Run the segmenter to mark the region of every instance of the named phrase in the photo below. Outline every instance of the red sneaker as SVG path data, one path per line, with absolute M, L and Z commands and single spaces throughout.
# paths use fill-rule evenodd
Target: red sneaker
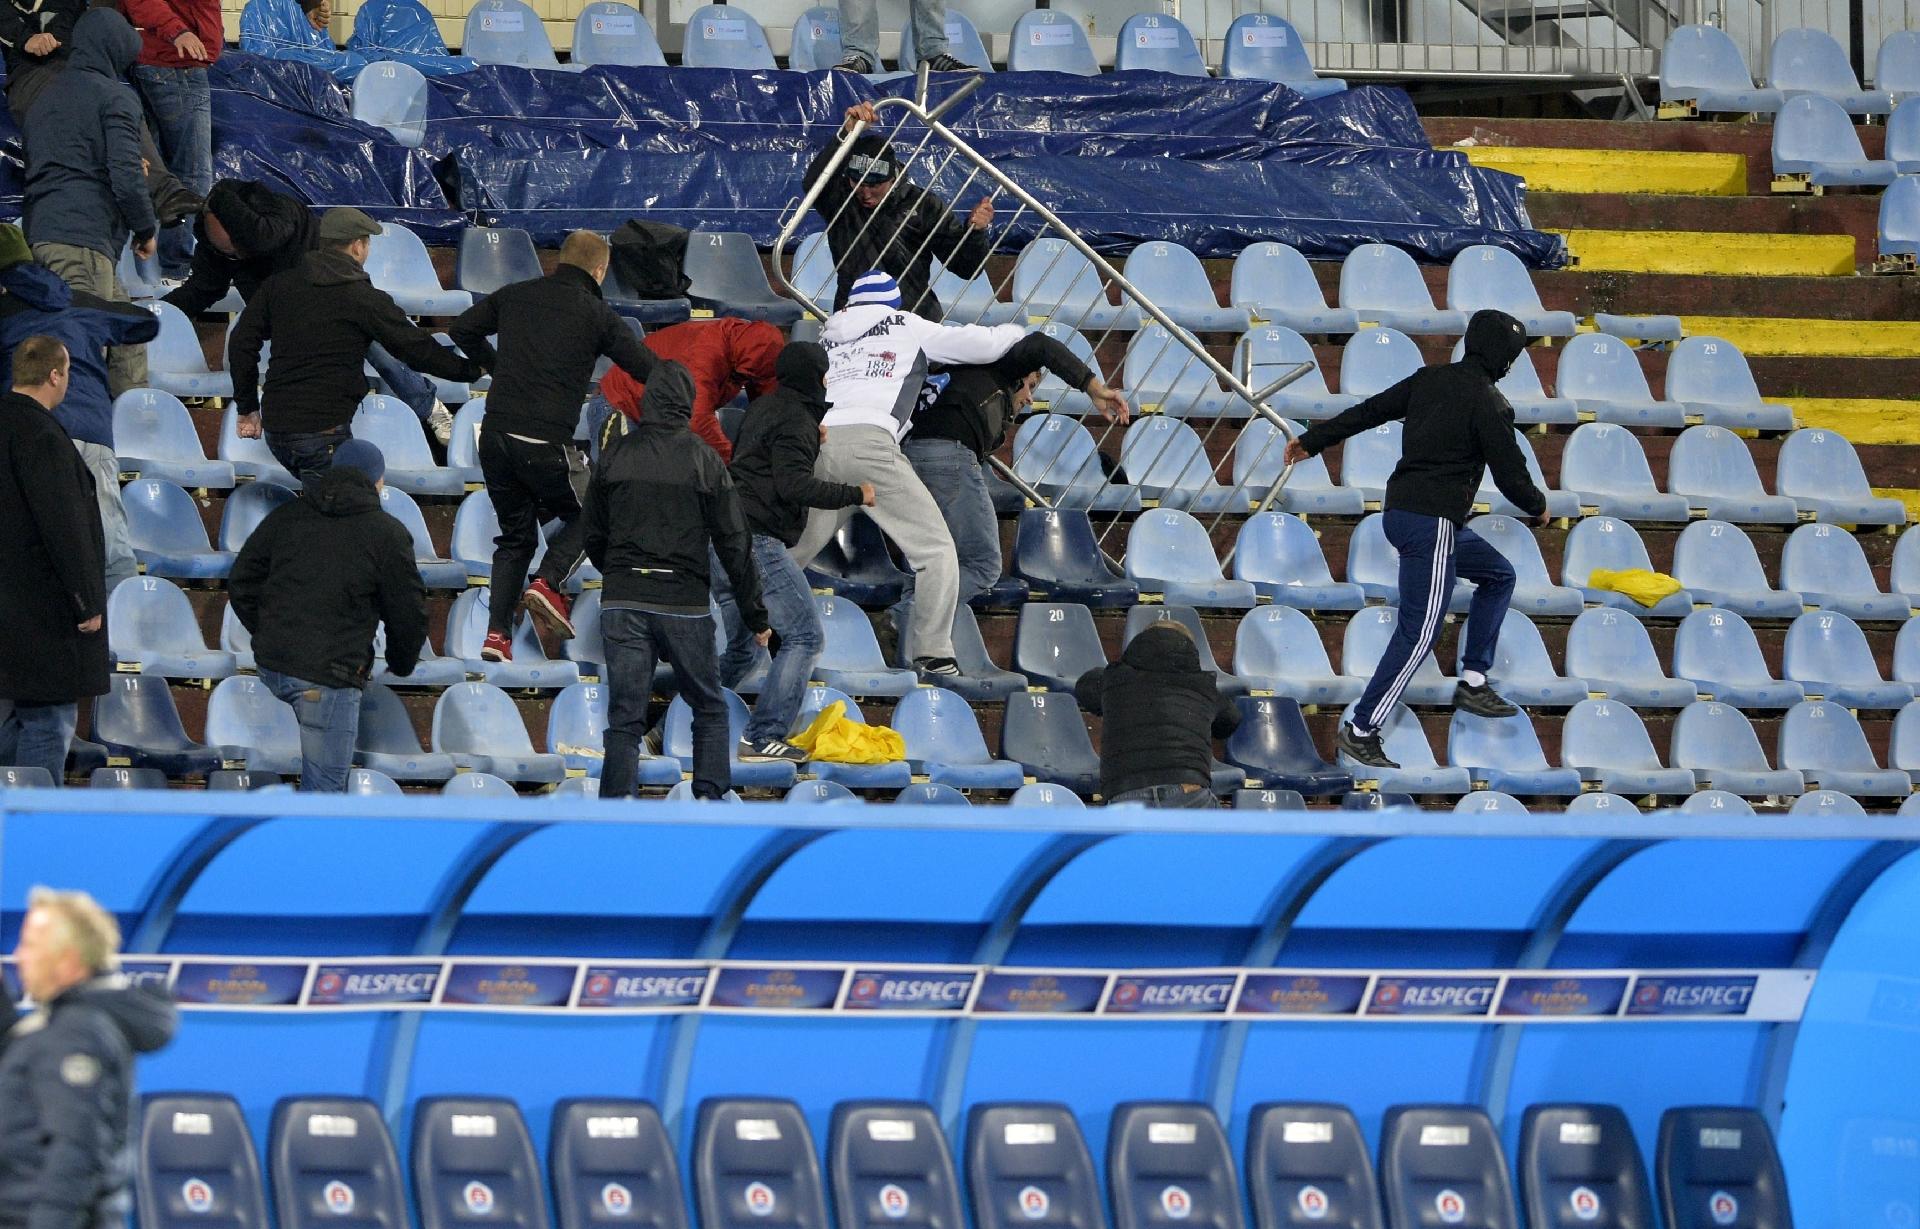
M 525 592 L 523 599 L 530 615 L 545 629 L 564 639 L 575 638 L 576 632 L 570 619 L 571 601 L 565 595 L 555 590 L 542 579 L 535 579 Z
M 482 646 L 481 653 L 482 660 L 490 662 L 512 662 L 511 639 L 498 631 L 489 631 Z

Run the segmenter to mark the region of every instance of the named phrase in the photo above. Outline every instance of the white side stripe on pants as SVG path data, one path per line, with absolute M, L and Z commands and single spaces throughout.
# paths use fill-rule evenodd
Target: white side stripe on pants
M 1452 560 L 1454 527 L 1447 518 L 1437 518 L 1436 539 L 1429 581 L 1426 612 L 1412 652 L 1372 712 L 1364 717 L 1366 728 L 1373 731 L 1380 730 L 1432 646 L 1439 624 L 1445 613 L 1451 596 L 1448 580 Z

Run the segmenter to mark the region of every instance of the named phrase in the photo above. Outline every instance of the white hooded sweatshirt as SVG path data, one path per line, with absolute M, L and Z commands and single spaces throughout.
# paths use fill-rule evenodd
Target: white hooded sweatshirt
M 832 314 L 822 327 L 821 342 L 829 357 L 825 396 L 831 407 L 823 420 L 824 427 L 871 426 L 889 429 L 897 440 L 906 434 L 931 363 L 986 364 L 1003 357 L 1027 332 L 1023 326 L 942 325 L 897 308 L 878 304 L 859 304 Z

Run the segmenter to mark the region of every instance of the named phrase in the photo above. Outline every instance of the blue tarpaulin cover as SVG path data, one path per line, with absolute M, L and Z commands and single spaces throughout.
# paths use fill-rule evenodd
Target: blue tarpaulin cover
M 409 64 L 427 76 L 443 76 L 470 71 L 477 66 L 471 58 L 451 56 L 434 18 L 419 0 L 367 0 L 356 11 L 348 49 L 368 61 L 399 61 Z
M 312 25 L 297 0 L 249 0 L 242 10 L 240 47 L 246 52 L 279 60 L 310 64 L 322 68 L 343 81 L 351 81 L 365 65 L 366 59 L 356 53 L 335 48 L 329 36 Z

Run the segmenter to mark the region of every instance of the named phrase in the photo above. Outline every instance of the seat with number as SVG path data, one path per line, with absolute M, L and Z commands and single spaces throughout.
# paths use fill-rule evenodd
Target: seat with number
M 1914 698 L 1914 687 L 1911 683 L 1885 680 L 1873 650 L 1859 626 L 1845 615 L 1818 610 L 1800 615 L 1788 628 L 1783 649 L 1783 675 L 1803 685 L 1808 693 L 1858 709 L 1892 709 L 1902 707 Z
M 1012 298 L 1032 323 L 1043 318 L 1078 329 L 1095 331 L 1139 329 L 1142 321 L 1138 307 L 1129 299 L 1113 305 L 1100 274 L 1084 254 L 1061 238 L 1041 237 L 1028 244 L 1016 258 L 1012 281 Z M 1069 13 L 1044 9 L 1026 13 L 1015 26 L 1008 63 L 1012 72 L 1035 66 L 1022 61 L 1034 55 L 1058 56 L 1059 45 L 1024 41 L 1063 31 L 1085 51 L 1087 71 L 1080 75 L 1097 75 L 1083 28 Z M 1054 71 L 1079 71 L 1048 65 Z
M 1358 316 L 1352 309 L 1327 306 L 1324 293 L 1304 256 L 1292 246 L 1273 241 L 1247 245 L 1234 260 L 1228 297 L 1233 304 L 1250 308 L 1259 321 L 1308 334 L 1349 334 L 1359 328 Z M 1258 383 L 1250 382 L 1257 391 Z
M 1189 513 L 1168 508 L 1140 514 L 1130 529 L 1124 563 L 1128 577 L 1135 580 L 1143 591 L 1160 593 L 1164 602 L 1216 609 L 1248 609 L 1256 604 L 1256 592 L 1251 582 L 1224 578 L 1205 527 Z
M 1001 756 L 1021 765 L 1026 775 L 1063 786 L 1089 798 L 1098 791 L 1100 762 L 1074 697 L 1056 694 L 1018 693 L 1007 696 L 1001 731 Z
M 408 1229 L 403 1179 L 391 1137 L 377 1107 L 366 1099 L 342 1097 L 288 1097 L 274 1107 L 268 1152 L 276 1217 L 280 1229 L 309 1229 L 340 1224 L 349 1216 L 356 1229 Z
M 1686 522 L 1691 517 L 1688 502 L 1683 495 L 1662 493 L 1657 489 L 1644 450 L 1634 433 L 1616 424 L 1595 422 L 1578 426 L 1567 439 L 1562 457 L 1561 481 L 1563 488 L 1576 493 L 1582 506 L 1593 506 L 1603 514 L 1638 521 Z
M 1760 1113 L 1744 1107 L 1675 1107 L 1662 1115 L 1656 1154 L 1656 1180 L 1661 1217 L 1668 1229 L 1713 1229 L 1717 1226 L 1739 1225 L 1749 1229 L 1793 1229 L 1785 1178 L 1770 1128 Z
M 965 1229 L 958 1179 L 943 1129 L 931 1106 L 909 1102 L 847 1101 L 835 1106 L 830 1127 L 828 1170 L 837 1224 L 843 1229 Z M 903 796 L 899 801 L 924 801 Z
M 1099 64 L 1085 31 L 1073 15 L 1059 10 L 1041 9 L 1025 13 L 1015 24 L 1011 34 L 1006 62 L 1009 71 L 1048 71 L 1095 77 L 1100 74 Z M 1016 299 L 1024 297 L 1016 290 Z
M 1297 516 L 1282 512 L 1268 512 L 1247 518 L 1240 527 L 1233 555 L 1234 574 L 1238 579 L 1252 583 L 1257 594 L 1277 604 L 1302 610 L 1357 610 L 1365 601 L 1359 585 L 1333 580 L 1315 532 Z
M 1274 605 L 1251 610 L 1242 618 L 1235 637 L 1234 673 L 1251 687 L 1310 704 L 1344 704 L 1358 698 L 1364 688 L 1363 680 L 1335 673 L 1318 630 L 1304 614 L 1288 607 Z
M 1361 491 L 1333 484 L 1324 456 L 1314 456 L 1295 463 L 1275 503 L 1270 507 L 1299 515 L 1319 514 L 1356 517 L 1365 511 L 1365 497 Z M 1263 498 L 1281 474 L 1286 440 L 1281 431 L 1264 418 L 1253 418 L 1242 429 L 1233 447 L 1233 479 L 1236 497 L 1251 505 Z M 1289 422 L 1286 429 L 1296 438 L 1303 432 L 1298 424 Z
M 1876 525 L 1906 524 L 1905 506 L 1897 499 L 1874 496 L 1854 446 L 1837 432 L 1822 429 L 1802 429 L 1787 437 L 1780 450 L 1776 467 L 1776 491 L 1793 499 L 1802 512 L 1810 512 L 1816 521 Z
M 1612 700 L 1587 700 L 1571 709 L 1562 729 L 1561 756 L 1564 765 L 1578 769 L 1584 779 L 1599 782 L 1604 790 L 1632 795 L 1688 795 L 1696 789 L 1694 775 L 1689 769 L 1664 767 L 1639 716 L 1626 704 Z
M 1904 798 L 1913 788 L 1907 771 L 1883 769 L 1877 760 L 1855 715 L 1838 703 L 1822 700 L 1806 700 L 1788 710 L 1778 732 L 1777 761 L 1783 769 L 1799 770 L 1810 788 L 1837 790 L 1857 796 Z
M 978 1103 L 969 1112 L 965 1148 L 965 1165 L 976 1229 L 1096 1229 L 1105 1224 L 1092 1159 L 1073 1113 L 1064 1105 L 1048 1103 L 1023 1104 Z
M 1571 768 L 1553 768 L 1547 761 L 1531 720 L 1524 712 L 1505 718 L 1487 718 L 1456 711 L 1451 718 L 1448 740 L 1448 759 L 1451 764 L 1467 769 L 1473 783 L 1488 791 L 1523 795 L 1577 796 L 1583 787 L 1579 772 Z
M 1880 590 L 1859 540 L 1841 527 L 1823 524 L 1800 525 L 1788 536 L 1781 563 L 1782 586 L 1801 593 L 1803 602 L 1859 620 L 1908 620 L 1913 612 L 1907 594 L 1890 595 Z
M 1530 1224 L 1540 1229 L 1593 1225 L 1603 1229 L 1653 1229 L 1652 1205 L 1644 1161 L 1625 1114 L 1616 1106 L 1591 1104 L 1537 1104 L 1526 1110 L 1520 1130 L 1519 1167 L 1522 1196 Z
M 1744 354 L 1733 343 L 1717 337 L 1691 336 L 1674 347 L 1667 366 L 1666 387 L 1668 399 L 1681 403 L 1689 415 L 1698 416 L 1705 425 L 1784 432 L 1793 428 L 1793 409 L 1788 405 L 1763 401 Z
M 1282 697 L 1245 697 L 1236 701 L 1242 720 L 1225 745 L 1226 762 L 1246 771 L 1250 785 L 1293 790 L 1309 798 L 1342 795 L 1353 788 L 1353 774 L 1320 755 L 1296 700 Z
M 1580 589 L 1585 601 L 1645 617 L 1682 617 L 1691 612 L 1693 597 L 1685 590 L 1670 595 L 1647 608 L 1623 593 L 1591 587 L 1588 582 L 1595 570 L 1654 570 L 1644 542 L 1630 525 L 1613 517 L 1595 516 L 1578 521 L 1568 534 L 1563 553 L 1563 583 Z
M 699 1106 L 693 1153 L 695 1201 L 701 1229 L 827 1229 L 828 1220 L 813 1140 L 801 1109 L 791 1101 L 711 1098 Z
M 1467 315 L 1459 310 L 1437 308 L 1411 255 L 1386 243 L 1363 243 L 1350 250 L 1342 264 L 1338 292 L 1341 307 L 1354 309 L 1361 320 L 1409 333 L 1459 335 L 1466 331 Z
M 1029 603 L 1020 610 L 1014 641 L 1013 669 L 1026 675 L 1033 684 L 1058 692 L 1072 693 L 1079 678 L 1086 672 L 1109 664 L 1090 612 L 1084 605 Z
M 1388 1219 L 1398 1229 L 1432 1225 L 1456 1225 L 1474 1229 L 1516 1229 L 1520 1226 L 1506 1159 L 1497 1131 L 1483 1110 L 1466 1106 L 1414 1105 L 1389 1108 L 1382 1126 L 1380 1175 Z
M 248 1126 L 237 1101 L 223 1094 L 166 1094 L 147 1097 L 139 1112 L 138 1158 L 134 1184 L 139 1222 L 143 1229 L 178 1229 L 213 1224 L 228 1229 L 266 1229 L 268 1222 L 260 1171 Z
M 1383 1229 L 1374 1169 L 1354 1114 L 1344 1106 L 1320 1103 L 1263 1103 L 1250 1110 L 1245 1165 L 1255 1229 L 1283 1229 L 1308 1223 L 1339 1229 Z
M 1518 319 L 1532 337 L 1572 337 L 1577 329 L 1574 313 L 1545 309 L 1524 265 L 1511 251 L 1489 245 L 1479 244 L 1460 249 L 1449 266 L 1446 297 L 1448 307 L 1469 316 L 1482 309 L 1498 310 Z
M 1677 677 L 1691 680 L 1703 695 L 1743 708 L 1780 709 L 1790 707 L 1804 698 L 1804 688 L 1797 682 L 1775 679 L 1767 665 L 1751 627 L 1737 613 L 1718 607 L 1693 612 L 1681 622 L 1674 641 L 1673 672 Z
M 1241 332 L 1248 328 L 1251 314 L 1244 306 L 1221 307 L 1213 291 L 1210 278 L 1195 253 L 1177 243 L 1154 241 L 1138 244 L 1127 257 L 1122 272 L 1132 283 L 1180 326 L 1196 332 Z M 1153 49 L 1134 46 L 1139 38 L 1163 38 L 1168 29 L 1190 49 L 1194 48 L 1191 35 L 1177 18 L 1152 14 L 1139 14 L 1128 20 L 1118 37 L 1122 54 L 1142 54 Z M 1197 50 L 1193 50 L 1193 66 L 1199 70 L 1185 75 L 1205 76 Z M 1137 63 L 1129 67 L 1148 67 Z
M 1597 421 L 1630 426 L 1684 428 L 1686 408 L 1677 403 L 1654 400 L 1636 351 L 1621 339 L 1600 334 L 1584 334 L 1569 340 L 1560 358 L 1557 375 L 1559 395 L 1573 399 L 1582 414 L 1592 414 Z
M 550 1172 L 559 1229 L 589 1229 L 615 1223 L 643 1229 L 687 1229 L 688 1221 L 676 1152 L 657 1110 L 649 1102 L 605 1099 L 564 1099 L 555 1104 L 550 1147 Z
M 1790 769 L 1773 770 L 1748 719 L 1736 708 L 1718 702 L 1700 701 L 1683 708 L 1673 726 L 1669 758 L 1676 767 L 1692 770 L 1701 786 L 1747 796 L 1798 795 L 1806 788 L 1801 773 Z
M 1174 1222 L 1200 1229 L 1245 1229 L 1239 1187 L 1226 1137 L 1213 1110 L 1204 1104 L 1184 1102 L 1130 1102 L 1116 1106 L 1111 1120 L 1107 1154 L 1107 1172 L 1115 1229 L 1153 1229 Z
M 1684 496 L 1692 509 L 1703 511 L 1708 517 L 1738 523 L 1793 524 L 1798 520 L 1798 510 L 1790 498 L 1766 493 L 1746 442 L 1725 427 L 1712 425 L 1689 427 L 1674 442 L 1669 458 L 1669 485 L 1674 494 Z
M 1349 620 L 1344 631 L 1341 668 L 1344 675 L 1364 683 L 1370 679 L 1393 634 L 1398 618 L 1398 610 L 1388 607 L 1369 607 L 1358 612 Z M 1423 656 L 1402 696 L 1403 702 L 1412 705 L 1444 705 L 1452 702 L 1458 678 L 1443 676 L 1430 648 Z
M 1638 708 L 1678 708 L 1695 702 L 1698 692 L 1692 681 L 1668 677 L 1657 657 L 1650 636 L 1642 622 L 1614 609 L 1591 609 L 1577 616 L 1567 634 L 1565 653 L 1568 673 L 1585 680 L 1590 690 Z
M 453 1229 L 480 1221 L 513 1229 L 548 1229 L 547 1203 L 534 1150 L 518 1106 L 509 1100 L 491 1098 L 429 1097 L 417 1102 L 413 1122 L 412 1167 L 420 1229 Z

